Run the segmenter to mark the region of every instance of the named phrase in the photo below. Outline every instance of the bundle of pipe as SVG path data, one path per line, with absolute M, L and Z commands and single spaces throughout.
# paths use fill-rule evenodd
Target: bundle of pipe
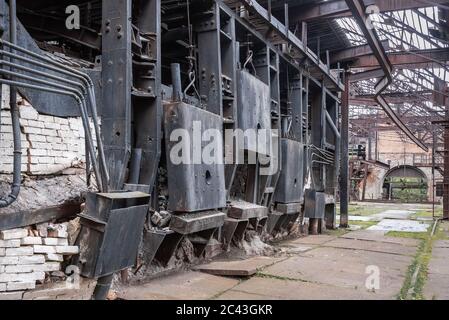
M 86 134 L 86 142 L 87 148 L 86 159 L 88 164 L 90 158 L 94 170 L 98 188 L 100 192 L 108 192 L 108 188 L 109 176 L 106 164 L 103 145 L 100 134 L 93 81 L 84 73 L 16 45 L 14 40 L 15 32 L 12 32 L 11 42 L 0 40 L 1 49 L 0 56 L 5 56 L 9 57 L 10 61 L 0 60 L 0 74 L 4 77 L 0 79 L 0 83 L 11 86 L 11 111 L 13 115 L 13 128 L 16 127 L 14 138 L 18 137 L 19 144 L 15 144 L 14 151 L 15 157 L 13 190 L 6 200 L 0 202 L 0 207 L 9 205 L 17 198 L 20 187 L 21 150 L 20 141 L 20 132 L 19 117 L 17 107 L 14 103 L 17 95 L 16 87 L 19 87 L 43 91 L 56 94 L 66 95 L 72 97 L 77 101 L 80 111 L 84 129 Z M 79 80 L 76 81 L 33 69 L 29 67 L 15 63 L 16 60 L 52 71 Z M 97 163 L 89 120 L 89 112 L 88 107 L 89 105 L 93 121 L 100 164 Z M 15 72 L 12 70 L 18 70 L 43 77 L 44 78 L 37 78 L 27 75 Z M 12 0 L 10 4 L 11 11 L 11 17 L 15 17 L 15 4 Z M 11 30 L 15 30 L 16 23 L 12 22 Z M 12 50 L 22 53 L 23 55 L 13 53 Z M 28 82 L 21 82 L 16 80 L 19 78 Z M 3 50 L 5 46 L 9 48 L 9 51 Z M 10 21 L 16 21 L 16 19 L 11 18 Z M 32 84 L 33 82 L 40 85 Z M 8 67 L 8 70 L 3 67 Z
M 10 109 L 12 122 L 14 154 L 13 169 L 13 180 L 10 194 L 3 198 L 0 198 L 0 208 L 5 208 L 15 202 L 20 193 L 21 173 L 21 158 L 22 154 L 21 149 L 21 135 L 19 113 L 17 102 L 17 90 L 13 85 L 10 89 Z M 10 39 L 11 43 L 17 43 L 17 29 L 16 6 L 16 0 L 10 0 L 9 12 L 10 16 Z

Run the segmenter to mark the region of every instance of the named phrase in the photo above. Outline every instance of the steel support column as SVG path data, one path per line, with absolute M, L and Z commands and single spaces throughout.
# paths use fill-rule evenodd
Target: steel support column
M 340 143 L 341 153 L 340 184 L 340 228 L 348 228 L 348 215 L 349 193 L 349 153 L 348 149 L 349 145 L 349 99 L 350 85 L 349 72 L 345 76 L 345 90 L 342 95 L 341 108 L 341 138 Z
M 222 115 L 222 81 L 221 77 L 222 73 L 220 39 L 220 18 L 218 5 L 214 3 L 208 15 L 195 25 L 195 30 L 198 35 L 198 54 L 199 58 L 198 62 L 198 66 L 200 77 L 200 85 L 199 90 L 204 103 L 207 107 L 207 110 L 218 115 Z
M 132 41 L 131 37 L 132 31 L 131 20 L 132 0 L 103 0 L 102 7 L 103 14 L 102 21 L 102 76 L 103 92 L 102 115 L 102 137 L 104 142 L 107 164 L 110 171 L 110 181 L 109 186 L 111 190 L 122 190 L 131 150 L 131 97 L 132 75 L 132 58 L 131 49 Z
M 443 133 L 444 141 L 444 161 L 443 182 L 443 219 L 449 219 L 449 123 L 444 124 L 444 135 Z M 449 113 L 449 107 L 447 104 L 446 109 L 446 119 L 448 119 Z
M 105 156 L 110 173 L 109 190 L 122 190 L 131 151 L 131 103 L 132 69 L 131 39 L 132 29 L 131 21 L 132 13 L 132 0 L 102 0 L 102 75 L 103 93 L 102 116 L 102 137 L 105 147 Z M 113 274 L 99 277 L 94 294 L 94 300 L 105 300 L 112 282 Z

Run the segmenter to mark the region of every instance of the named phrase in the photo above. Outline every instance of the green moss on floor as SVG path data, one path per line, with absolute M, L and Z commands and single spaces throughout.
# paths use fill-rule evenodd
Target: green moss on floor
M 409 238 L 421 240 L 425 240 L 430 235 L 426 232 L 410 232 L 394 231 L 390 231 L 385 234 L 386 236 L 395 237 Z
M 422 210 L 418 211 L 412 215 L 411 216 L 410 218 L 412 219 L 423 218 L 432 218 L 433 216 L 432 209 L 428 209 L 430 210 Z M 442 215 L 442 208 L 441 206 L 437 206 L 436 208 L 435 206 L 435 213 L 434 213 L 436 217 L 441 217 Z
M 431 234 L 432 226 L 430 226 L 427 233 L 418 233 L 414 237 L 422 237 L 416 254 L 411 265 L 409 266 L 403 285 L 399 294 L 398 295 L 398 299 L 405 300 L 421 300 L 425 299 L 423 292 L 424 285 L 427 280 L 428 272 L 428 267 L 432 254 L 432 248 L 436 235 L 432 237 Z M 411 236 L 409 232 L 390 232 L 386 235 L 395 236 Z
M 349 232 L 347 229 L 344 229 L 338 228 L 336 229 L 331 230 L 327 230 L 322 234 L 327 235 L 334 236 L 338 237 L 343 235 Z
M 361 226 L 362 229 L 366 229 L 372 226 L 377 224 L 379 222 L 377 221 L 349 221 L 349 224 L 350 226 L 353 225 Z
M 348 213 L 349 215 L 358 216 L 367 216 L 383 212 L 383 211 L 388 210 L 384 207 L 377 207 L 374 205 L 358 205 L 350 204 L 348 209 Z M 340 212 L 340 208 L 338 206 L 337 208 L 337 214 L 341 213 Z
M 441 227 L 441 223 L 440 222 L 440 226 L 437 227 L 435 232 L 434 239 L 435 240 L 449 240 L 449 233 L 445 229 Z

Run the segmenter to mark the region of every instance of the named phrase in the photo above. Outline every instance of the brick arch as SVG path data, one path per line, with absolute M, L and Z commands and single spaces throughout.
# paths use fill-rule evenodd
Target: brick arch
M 402 177 L 408 177 L 423 178 L 426 183 L 428 182 L 428 178 L 426 174 L 420 169 L 417 167 L 409 165 L 400 165 L 395 167 L 388 170 L 383 179 L 384 182 L 386 178 L 387 178 L 391 176 L 395 173 L 399 173 L 401 175 L 397 175 L 395 176 Z
M 388 199 L 392 198 L 393 193 L 394 189 L 387 181 L 388 177 L 411 178 L 416 178 L 421 180 L 423 184 L 413 185 L 406 189 L 415 190 L 425 190 L 426 197 L 428 200 L 429 186 L 429 179 L 426 173 L 417 167 L 409 165 L 399 165 L 387 171 L 384 176 L 382 180 L 382 185 L 381 185 L 383 197 L 385 200 L 385 196 Z M 422 197 L 417 196 L 417 201 L 420 202 L 425 201 Z M 386 193 L 385 195 L 385 187 L 387 187 Z M 401 188 L 396 186 L 395 190 L 396 189 Z

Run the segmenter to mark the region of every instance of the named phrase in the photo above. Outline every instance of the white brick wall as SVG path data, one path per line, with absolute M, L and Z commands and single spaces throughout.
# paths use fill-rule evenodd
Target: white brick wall
M 63 231 L 67 230 L 67 224 L 51 224 L 45 223 L 38 226 L 34 229 L 31 227 L 0 231 L 0 251 L 0 300 L 6 297 L 4 292 L 31 290 L 36 288 L 36 282 L 41 283 L 54 271 L 61 271 L 61 262 L 63 262 L 65 256 L 70 256 L 78 253 L 80 249 L 76 246 L 69 246 L 66 236 L 62 238 L 54 231 Z M 38 229 L 47 230 L 47 237 L 36 236 Z M 52 233 L 56 233 L 54 239 Z M 45 243 L 45 245 L 41 245 L 37 243 Z
M 19 98 L 20 118 L 22 134 L 22 172 L 30 174 L 50 174 L 55 173 L 71 166 L 77 163 L 85 161 L 85 150 L 84 129 L 80 118 L 61 118 L 39 114 L 28 102 Z M 2 95 L 0 121 L 0 173 L 11 173 L 13 164 L 13 139 L 10 112 L 9 109 L 9 87 L 3 86 L 2 91 Z

